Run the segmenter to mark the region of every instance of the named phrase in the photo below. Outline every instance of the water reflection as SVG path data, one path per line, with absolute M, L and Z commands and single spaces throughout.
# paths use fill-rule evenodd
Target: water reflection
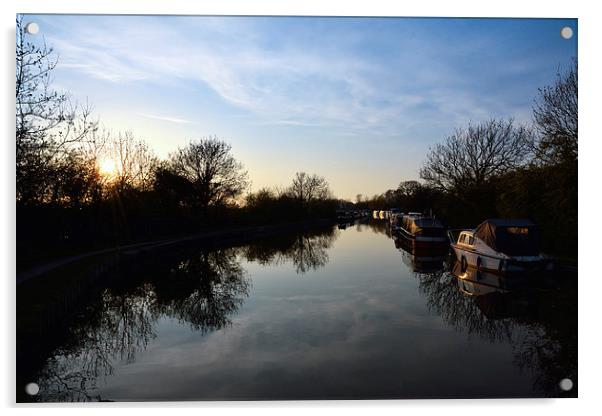
M 90 307 L 85 313 L 85 320 L 79 325 L 74 325 L 67 343 L 54 352 L 38 378 L 41 394 L 36 399 L 44 401 L 79 401 L 102 400 L 99 394 L 93 394 L 97 381 L 113 374 L 113 362 L 118 359 L 130 363 L 134 361 L 137 353 L 145 349 L 151 340 L 155 338 L 155 324 L 158 316 L 156 295 L 151 285 L 146 284 L 129 293 L 115 294 L 108 289 L 102 293 L 99 303 Z
M 45 364 L 35 377 L 42 390 L 36 401 L 72 401 L 138 398 L 150 374 L 173 381 L 173 388 L 150 383 L 155 390 L 142 398 L 246 398 L 475 397 L 475 385 L 482 395 L 501 395 L 507 390 L 524 397 L 575 395 L 558 391 L 558 380 L 568 377 L 576 381 L 576 292 L 570 279 L 548 278 L 524 280 L 469 270 L 461 274 L 459 265 L 443 252 L 413 251 L 394 238 L 392 243 L 385 221 L 359 222 L 343 230 L 336 227 L 263 239 L 247 246 L 213 249 L 189 247 L 128 259 L 69 325 L 68 335 L 46 353 Z M 504 390 L 505 379 L 496 380 L 501 370 L 509 380 L 527 385 Z M 299 274 L 319 273 L 320 279 L 299 279 Z M 457 377 L 472 376 L 465 386 L 458 386 Z M 399 387 L 400 373 L 408 380 L 404 388 Z M 457 364 L 459 360 L 475 367 L 468 370 Z M 181 392 L 197 380 L 200 387 Z
M 466 272 L 462 272 L 460 263 L 456 261 L 451 264 L 451 273 L 442 272 L 433 275 L 419 274 L 419 288 L 426 295 L 429 308 L 441 316 L 446 322 L 457 330 L 481 337 L 491 342 L 507 342 L 512 345 L 516 364 L 520 368 L 531 373 L 534 379 L 534 390 L 544 396 L 565 396 L 576 397 L 576 384 L 572 392 L 561 392 L 557 384 L 560 380 L 567 377 L 576 382 L 577 372 L 576 289 L 570 276 L 497 275 L 469 268 Z
M 328 250 L 340 235 L 339 228 L 330 227 L 326 229 L 316 230 L 301 234 L 283 235 L 260 241 L 242 248 L 242 254 L 247 261 L 256 262 L 262 265 L 276 265 L 291 262 L 294 266 L 297 274 L 303 274 L 309 271 L 318 269 L 325 266 L 329 260 Z
M 338 237 L 337 230 L 329 227 L 325 230 L 311 231 L 300 235 L 292 234 L 268 239 L 246 246 L 221 249 L 167 252 L 148 258 L 125 261 L 111 285 L 104 289 L 96 302 L 89 304 L 69 331 L 69 340 L 53 352 L 38 378 L 41 394 L 34 399 L 45 401 L 85 401 L 102 399 L 95 391 L 98 381 L 112 375 L 115 362 L 134 363 L 137 353 L 144 351 L 157 334 L 157 323 L 160 318 L 173 319 L 203 334 L 231 326 L 231 316 L 235 314 L 249 294 L 251 282 L 240 262 L 240 257 L 266 266 L 291 262 L 298 274 L 323 267 L 328 261 L 328 249 Z
M 392 231 L 388 221 L 379 220 L 375 221 L 371 221 L 365 222 L 358 224 L 358 230 L 368 229 L 372 231 L 377 234 L 383 234 L 392 239 Z
M 70 331 L 70 341 L 55 352 L 40 375 L 38 383 L 42 393 L 38 398 L 47 401 L 67 401 L 100 400 L 100 396 L 93 393 L 98 380 L 113 374 L 114 362 L 134 363 L 137 353 L 144 350 L 156 336 L 157 320 L 162 317 L 173 319 L 203 333 L 220 329 L 231 324 L 230 316 L 238 310 L 250 289 L 250 281 L 237 258 L 237 249 L 231 248 L 211 251 L 203 250 L 192 256 L 167 264 L 168 255 L 141 265 L 137 262 L 125 263 L 116 282 L 103 291 L 98 302 L 90 304 Z
M 171 270 L 168 278 L 159 278 L 154 283 L 158 296 L 159 313 L 189 324 L 195 330 L 205 332 L 222 328 L 230 324 L 230 315 L 236 312 L 248 295 L 250 287 L 250 282 L 237 259 L 237 253 L 235 249 L 223 249 L 212 251 L 203 251 L 197 256 L 184 260 Z
M 449 253 L 447 249 L 439 247 L 433 248 L 417 248 L 413 246 L 409 240 L 398 234 L 393 234 L 392 236 L 395 246 L 402 254 L 403 261 L 409 269 L 418 274 L 437 274 L 443 271 L 445 262 Z

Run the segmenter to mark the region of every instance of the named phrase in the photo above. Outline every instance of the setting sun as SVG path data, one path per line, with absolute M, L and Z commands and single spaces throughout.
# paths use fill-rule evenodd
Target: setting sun
M 100 173 L 106 176 L 108 176 L 113 175 L 116 171 L 116 166 L 114 160 L 110 159 L 104 159 L 99 161 L 99 169 Z

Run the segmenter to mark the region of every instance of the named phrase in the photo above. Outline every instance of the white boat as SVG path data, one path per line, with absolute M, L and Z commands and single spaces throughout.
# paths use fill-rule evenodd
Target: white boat
M 457 242 L 451 244 L 463 271 L 470 267 L 480 270 L 503 273 L 510 272 L 521 272 L 535 270 L 542 270 L 550 266 L 550 261 L 540 254 L 540 237 L 536 225 L 527 219 L 489 219 L 478 225 L 474 230 L 462 231 L 459 235 Z

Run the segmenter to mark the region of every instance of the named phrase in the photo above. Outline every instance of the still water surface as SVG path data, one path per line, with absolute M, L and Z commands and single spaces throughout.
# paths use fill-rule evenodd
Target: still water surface
M 127 261 L 107 278 L 104 287 L 78 314 L 61 345 L 48 354 L 35 377 L 41 389 L 35 401 L 92 400 L 139 401 L 159 400 L 417 398 L 575 396 L 577 391 L 561 392 L 557 383 L 564 377 L 576 377 L 576 304 L 575 276 L 557 276 L 509 290 L 500 290 L 497 277 L 478 276 L 482 283 L 463 281 L 452 273 L 453 261 L 447 253 L 413 256 L 388 234 L 385 223 L 372 222 L 265 239 L 247 246 L 211 250 L 192 248 Z

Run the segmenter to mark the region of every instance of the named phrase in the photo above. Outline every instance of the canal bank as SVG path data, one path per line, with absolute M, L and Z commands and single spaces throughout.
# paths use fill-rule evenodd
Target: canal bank
M 103 270 L 107 263 L 111 263 L 117 255 L 134 255 L 168 247 L 174 247 L 180 244 L 192 242 L 208 246 L 249 242 L 259 238 L 267 237 L 281 233 L 300 231 L 318 227 L 336 224 L 332 219 L 318 219 L 271 225 L 265 225 L 219 230 L 194 234 L 187 236 L 117 246 L 88 252 L 68 257 L 33 267 L 16 275 L 17 286 L 31 279 L 51 273 L 66 267 L 73 268 L 79 265 L 86 266 L 97 261 L 99 270 Z

